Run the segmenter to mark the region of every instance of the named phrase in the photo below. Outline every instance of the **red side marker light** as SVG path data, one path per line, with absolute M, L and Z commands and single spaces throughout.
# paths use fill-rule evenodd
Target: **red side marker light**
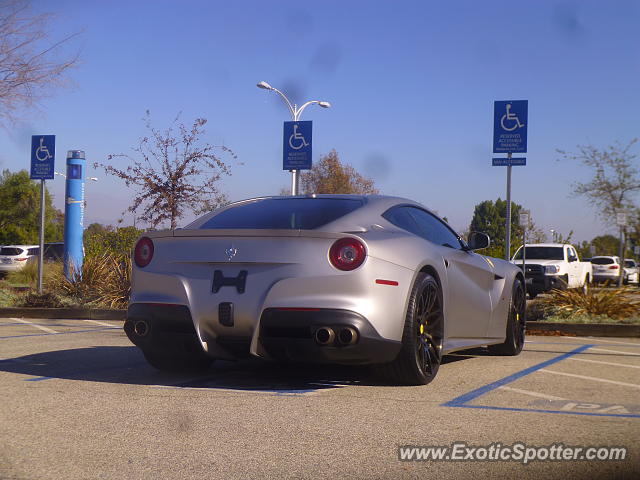
M 384 285 L 394 286 L 398 286 L 400 284 L 396 281 L 380 279 L 376 279 L 375 283 L 377 284 Z

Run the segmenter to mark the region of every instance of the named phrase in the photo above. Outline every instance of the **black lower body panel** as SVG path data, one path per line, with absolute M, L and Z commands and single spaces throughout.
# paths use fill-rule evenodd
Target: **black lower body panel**
M 352 311 L 337 309 L 305 309 L 272 308 L 264 310 L 260 323 L 260 342 L 269 355 L 276 359 L 304 362 L 321 363 L 354 364 L 386 363 L 394 360 L 401 348 L 401 342 L 382 338 L 368 321 L 360 315 Z M 315 340 L 317 331 L 322 328 L 331 328 L 336 334 L 336 339 L 322 346 Z M 338 335 L 341 330 L 348 328 L 355 330 L 358 340 L 351 344 L 341 344 Z

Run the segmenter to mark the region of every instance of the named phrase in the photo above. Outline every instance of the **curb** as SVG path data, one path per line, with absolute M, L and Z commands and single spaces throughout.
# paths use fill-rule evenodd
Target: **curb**
M 527 334 L 534 335 L 554 335 L 585 336 L 608 337 L 640 337 L 640 325 L 610 324 L 582 324 L 556 323 L 532 321 L 526 323 L 526 328 Z
M 126 316 L 126 310 L 100 309 L 57 308 L 0 308 L 0 317 L 36 318 L 41 319 L 81 319 L 104 320 L 124 320 Z

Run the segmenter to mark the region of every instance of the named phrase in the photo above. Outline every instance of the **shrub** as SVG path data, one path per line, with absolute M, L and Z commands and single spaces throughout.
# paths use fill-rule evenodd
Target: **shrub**
M 85 232 L 84 239 L 85 255 L 87 258 L 92 257 L 99 257 L 106 254 L 122 258 L 130 257 L 136 240 L 144 231 L 130 226 L 128 227 L 115 228 L 111 227 L 94 228 Z
M 82 269 L 82 276 L 71 273 L 71 279 L 67 279 L 61 270 L 51 277 L 50 287 L 53 291 L 74 299 L 80 304 L 87 304 L 111 308 L 125 308 L 128 302 L 131 288 L 131 261 L 129 257 L 121 257 L 105 253 L 105 254 L 85 258 Z
M 570 318 L 584 315 L 595 316 L 605 316 L 616 319 L 631 317 L 640 315 L 640 301 L 632 299 L 631 292 L 628 288 L 591 290 L 584 294 L 581 290 L 553 290 L 548 297 L 540 300 L 540 305 L 547 313 L 561 317 Z

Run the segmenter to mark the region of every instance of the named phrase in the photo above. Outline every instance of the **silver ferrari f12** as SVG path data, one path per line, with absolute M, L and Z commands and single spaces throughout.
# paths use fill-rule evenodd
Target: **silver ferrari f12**
M 486 345 L 491 353 L 516 356 L 523 348 L 525 324 L 525 298 L 522 271 L 512 263 L 474 253 L 490 244 L 487 235 L 473 232 L 466 242 L 434 213 L 414 201 L 390 196 L 314 195 L 283 197 L 265 197 L 236 202 L 201 217 L 183 229 L 147 233 L 135 244 L 131 298 L 124 330 L 152 366 L 164 370 L 207 368 L 214 359 L 233 359 L 250 354 L 268 359 L 345 364 L 374 364 L 400 384 L 428 384 L 436 375 L 444 353 Z

